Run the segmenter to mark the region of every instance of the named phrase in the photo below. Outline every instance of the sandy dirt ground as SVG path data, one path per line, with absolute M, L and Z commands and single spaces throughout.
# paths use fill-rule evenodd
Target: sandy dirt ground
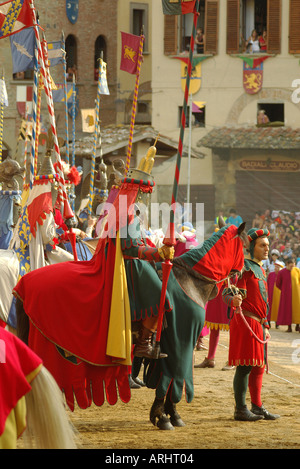
M 234 403 L 232 387 L 234 371 L 221 371 L 227 359 L 229 336 L 228 332 L 221 332 L 216 358 L 216 367 L 212 369 L 194 369 L 195 396 L 191 404 L 187 404 L 184 399 L 178 404 L 178 411 L 187 426 L 170 431 L 163 431 L 153 426 L 149 419 L 149 412 L 154 399 L 154 391 L 146 388 L 132 390 L 132 396 L 128 405 L 119 401 L 115 406 L 105 404 L 101 407 L 93 406 L 83 411 L 77 407 L 70 417 L 79 434 L 79 449 L 126 449 L 130 450 L 145 449 L 183 450 L 198 449 L 300 449 L 300 336 L 298 332 L 287 333 L 282 325 L 279 329 L 271 328 L 271 340 L 268 345 L 269 363 L 269 374 L 265 374 L 263 388 L 263 403 L 269 411 L 280 414 L 281 418 L 275 421 L 241 422 L 234 421 L 233 416 Z M 205 357 L 205 351 L 195 351 L 195 363 L 200 363 Z M 208 346 L 208 335 L 204 340 L 204 344 Z M 249 394 L 247 398 L 250 407 Z

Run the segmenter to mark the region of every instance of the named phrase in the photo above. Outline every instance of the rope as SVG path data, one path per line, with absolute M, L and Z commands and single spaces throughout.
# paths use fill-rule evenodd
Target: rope
M 294 386 L 299 387 L 300 387 L 300 385 L 299 385 L 288 380 L 280 376 L 275 374 L 268 370 L 268 374 L 273 376 L 274 377 L 286 382 L 287 383 Z M 228 346 L 220 343 L 217 345 L 220 346 L 228 350 L 229 348 Z M 204 336 L 204 340 L 210 341 L 209 340 L 209 338 L 205 337 Z
M 239 310 L 236 312 L 239 314 L 240 314 L 243 321 L 254 337 L 258 342 L 264 345 L 270 340 L 271 336 L 270 335 L 265 339 L 267 340 L 261 340 L 254 332 L 245 318 L 244 314 L 243 313 L 241 308 L 239 307 L 235 309 Z

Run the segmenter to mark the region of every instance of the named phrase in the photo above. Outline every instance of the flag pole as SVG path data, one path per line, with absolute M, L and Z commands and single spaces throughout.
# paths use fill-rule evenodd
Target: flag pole
M 27 155 L 27 151 L 29 136 L 28 114 L 27 104 L 26 106 L 25 116 L 26 126 L 25 136 L 24 149 L 24 164 L 25 170 L 23 178 L 23 191 L 27 190 L 26 189 L 26 179 Z
M 30 6 L 32 11 L 34 27 L 37 45 L 37 52 L 41 67 L 41 72 L 43 76 L 44 84 L 44 89 L 46 94 L 46 98 L 48 110 L 50 121 L 54 142 L 54 148 L 56 156 L 57 167 L 59 178 L 58 201 L 64 204 L 64 212 L 63 214 L 64 218 L 72 218 L 74 215 L 69 204 L 67 196 L 62 165 L 61 160 L 55 121 L 54 109 L 51 85 L 48 80 L 45 68 L 44 57 L 42 51 L 37 20 L 36 15 L 34 1 L 30 0 Z
M 36 115 L 37 123 L 36 121 L 35 149 L 35 153 L 34 172 L 34 176 L 38 175 L 37 174 L 38 158 L 39 143 L 40 123 L 41 105 L 41 101 L 42 81 L 42 76 L 40 72 L 39 75 L 38 83 L 37 98 L 37 106 Z
M 69 147 L 69 131 L 68 114 L 68 110 L 67 99 L 68 101 L 67 92 L 67 64 L 66 59 L 65 42 L 65 38 L 63 30 L 62 33 L 62 42 L 64 53 L 63 68 L 64 66 L 64 86 L 65 106 L 65 121 L 66 141 L 66 162 L 68 165 L 69 161 L 70 150 Z
M 139 53 L 137 65 L 136 80 L 135 85 L 133 102 L 132 106 L 132 110 L 130 128 L 129 141 L 127 151 L 127 156 L 125 170 L 125 175 L 129 171 L 131 157 L 132 147 L 133 135 L 136 115 L 136 111 L 138 96 L 140 76 L 141 63 L 142 61 L 143 48 L 145 37 L 142 30 L 140 38 Z
M 29 184 L 30 190 L 32 189 L 34 180 L 34 176 L 35 160 L 36 156 L 35 152 L 36 148 L 35 142 L 36 142 L 37 118 L 37 110 L 38 78 L 38 50 L 37 35 L 36 37 L 35 43 L 34 60 L 34 70 L 33 93 L 33 105 L 32 109 L 33 119 L 32 133 L 31 146 L 30 171 L 30 177 Z M 35 25 L 38 31 L 38 24 Z M 35 20 L 36 24 L 37 22 L 36 18 Z
M 5 87 L 4 80 L 4 72 L 2 69 L 2 80 L 1 95 L 1 99 L 0 118 L 0 163 L 2 163 L 3 141 L 3 137 L 4 117 L 4 85 Z
M 103 54 L 101 51 L 101 57 L 99 60 L 98 83 L 97 89 L 96 110 L 95 125 L 94 138 L 93 149 L 92 160 L 90 180 L 89 199 L 88 208 L 88 212 L 91 216 L 92 210 L 92 206 L 94 187 L 95 168 L 96 156 L 97 144 L 99 125 L 100 106 L 101 90 L 101 83 L 102 63 L 103 59 L 102 58 Z
M 189 138 L 188 159 L 188 165 L 187 186 L 187 220 L 190 221 L 190 189 L 191 169 L 191 157 L 192 137 L 192 111 L 193 101 L 192 94 L 190 95 L 189 112 Z
M 76 132 L 76 80 L 75 73 L 73 73 L 73 83 L 72 96 L 73 100 L 72 115 L 72 166 L 75 166 L 75 152 Z M 71 205 L 74 212 L 75 206 L 75 188 L 74 184 L 72 184 L 71 191 L 72 198 Z M 67 102 L 66 105 L 67 107 Z
M 195 45 L 195 41 L 199 11 L 200 0 L 196 0 L 193 21 L 193 26 L 190 44 L 187 73 L 185 90 L 184 95 L 184 100 L 181 118 L 181 125 L 180 130 L 179 143 L 177 153 L 176 165 L 173 186 L 172 198 L 170 216 L 170 223 L 169 230 L 165 239 L 165 244 L 170 245 L 174 245 L 175 241 L 175 229 L 174 225 L 175 221 L 175 205 L 177 201 L 179 179 L 183 149 L 183 145 L 186 121 L 187 112 L 189 96 L 189 91 L 192 68 L 194 47 Z
M 186 121 L 187 107 L 189 96 L 189 91 L 192 68 L 193 56 L 199 11 L 200 0 L 196 0 L 193 21 L 193 26 L 190 45 L 187 74 L 184 97 L 184 101 L 181 119 L 181 124 L 179 142 L 177 153 L 177 157 L 174 180 L 173 187 L 171 211 L 170 212 L 170 221 L 167 233 L 164 239 L 164 244 L 170 246 L 175 246 L 175 212 L 178 192 L 178 188 L 182 155 L 184 135 Z M 162 283 L 162 289 L 159 308 L 158 321 L 154 351 L 155 358 L 158 358 L 160 353 L 160 342 L 164 312 L 165 299 L 166 299 L 167 284 L 172 267 L 171 261 L 169 259 L 162 262 L 162 272 L 163 276 Z

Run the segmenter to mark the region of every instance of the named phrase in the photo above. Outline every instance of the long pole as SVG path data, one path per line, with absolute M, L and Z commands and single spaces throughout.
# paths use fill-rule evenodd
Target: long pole
M 189 116 L 189 137 L 188 158 L 188 164 L 187 185 L 187 219 L 189 222 L 189 218 L 190 214 L 189 212 L 190 196 L 190 189 L 191 169 L 191 156 L 192 136 L 192 94 L 190 95 Z
M 186 121 L 187 110 L 189 97 L 189 91 L 192 68 L 193 56 L 197 26 L 199 8 L 200 0 L 196 0 L 195 9 L 193 20 L 193 26 L 190 45 L 187 73 L 183 107 L 181 118 L 181 125 L 180 130 L 179 143 L 178 147 L 174 180 L 173 187 L 171 206 L 170 217 L 170 223 L 168 231 L 165 238 L 164 243 L 168 245 L 175 245 L 175 208 L 177 200 L 179 180 L 181 164 L 183 149 L 183 145 Z
M 2 161 L 3 141 L 3 137 L 4 119 L 4 93 L 5 95 L 4 89 L 5 85 L 4 78 L 4 73 L 2 70 L 1 94 L 1 98 L 0 115 L 0 164 Z
M 46 98 L 50 122 L 54 141 L 54 148 L 56 156 L 57 168 L 59 176 L 58 202 L 64 204 L 64 211 L 63 216 L 66 218 L 72 218 L 74 215 L 69 205 L 66 191 L 63 171 L 61 159 L 56 128 L 55 118 L 54 111 L 53 99 L 50 81 L 47 76 L 41 44 L 39 35 L 39 31 L 37 22 L 35 9 L 33 0 L 30 0 L 30 4 L 32 11 L 34 25 L 34 29 L 36 38 L 37 45 L 36 49 L 37 49 L 36 53 L 39 59 L 41 68 L 40 70 L 43 76 L 45 93 L 46 93 Z
M 91 216 L 92 210 L 92 205 L 94 189 L 95 166 L 96 159 L 96 155 L 98 136 L 99 123 L 100 111 L 101 87 L 102 62 L 102 61 L 102 53 L 99 62 L 98 82 L 97 91 L 96 107 L 95 126 L 94 139 L 92 159 L 91 170 L 90 180 L 89 199 L 88 208 L 88 212 Z
M 132 146 L 134 127 L 135 123 L 137 103 L 138 97 L 140 74 L 141 65 L 143 50 L 143 46 L 145 37 L 142 33 L 140 37 L 139 53 L 137 65 L 136 79 L 134 93 L 131 118 L 130 128 L 129 141 L 127 151 L 127 156 L 125 170 L 127 175 L 128 169 L 129 171 L 132 150 Z
M 76 132 L 76 78 L 74 73 L 73 76 L 73 85 L 72 96 L 73 100 L 72 115 L 72 166 L 75 166 L 75 152 Z M 71 192 L 72 197 L 71 204 L 73 210 L 74 212 L 75 206 L 75 187 L 72 183 Z
M 39 60 L 38 56 L 38 52 L 37 35 L 36 37 L 35 51 L 34 62 L 34 71 L 33 94 L 33 105 L 32 109 L 33 119 L 32 131 L 31 148 L 30 171 L 30 175 L 29 184 L 30 190 L 32 189 L 34 180 L 35 164 L 36 153 L 35 155 L 36 146 L 35 141 L 36 143 L 37 123 L 37 117 L 38 85 L 38 64 Z M 35 26 L 38 32 L 38 25 Z
M 70 152 L 69 147 L 69 133 L 68 112 L 68 108 L 67 99 L 68 101 L 67 92 L 67 65 L 66 58 L 65 43 L 65 39 L 64 32 L 62 32 L 62 44 L 64 52 L 64 59 L 63 63 L 64 71 L 64 86 L 65 106 L 65 122 L 66 142 L 66 162 L 68 165 L 69 161 L 69 156 Z
M 193 22 L 193 26 L 191 38 L 186 82 L 183 107 L 181 119 L 181 124 L 179 141 L 173 189 L 172 198 L 172 204 L 170 214 L 170 222 L 167 233 L 164 239 L 164 244 L 171 246 L 175 246 L 175 209 L 177 198 L 181 163 L 183 146 L 184 135 L 186 120 L 187 108 L 189 96 L 190 79 L 192 70 L 193 54 L 195 43 L 197 24 L 199 13 L 200 0 L 196 0 Z M 160 342 L 164 312 L 164 309 L 166 294 L 168 280 L 172 266 L 171 260 L 167 260 L 162 263 L 163 280 L 162 278 L 162 289 L 159 308 L 155 348 L 155 358 L 158 358 L 160 353 Z
M 42 76 L 40 73 L 39 76 L 38 82 L 37 99 L 36 120 L 35 151 L 34 172 L 34 176 L 38 175 L 37 174 L 38 160 L 39 140 L 40 127 L 41 107 L 41 101 L 42 81 Z

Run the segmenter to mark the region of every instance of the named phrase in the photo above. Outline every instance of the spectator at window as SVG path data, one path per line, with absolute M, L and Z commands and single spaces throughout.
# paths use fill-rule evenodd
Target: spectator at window
M 204 33 L 202 28 L 198 28 L 197 30 L 196 39 L 195 37 L 195 42 L 197 46 L 197 54 L 203 54 L 204 52 L 204 44 L 205 38 Z
M 260 110 L 258 111 L 257 120 L 257 125 L 266 124 L 270 122 L 268 117 L 265 113 L 265 110 Z
M 67 71 L 67 81 L 72 82 L 73 80 L 73 76 L 75 76 L 75 80 L 77 83 L 77 69 L 76 65 L 72 65 L 74 66 L 68 68 Z
M 260 48 L 258 36 L 256 29 L 253 29 L 251 35 L 247 41 L 246 42 L 246 51 L 249 53 L 256 53 L 260 52 Z
M 266 52 L 267 50 L 267 33 L 266 29 L 264 29 L 262 34 L 263 35 L 259 36 L 259 40 L 260 52 Z

